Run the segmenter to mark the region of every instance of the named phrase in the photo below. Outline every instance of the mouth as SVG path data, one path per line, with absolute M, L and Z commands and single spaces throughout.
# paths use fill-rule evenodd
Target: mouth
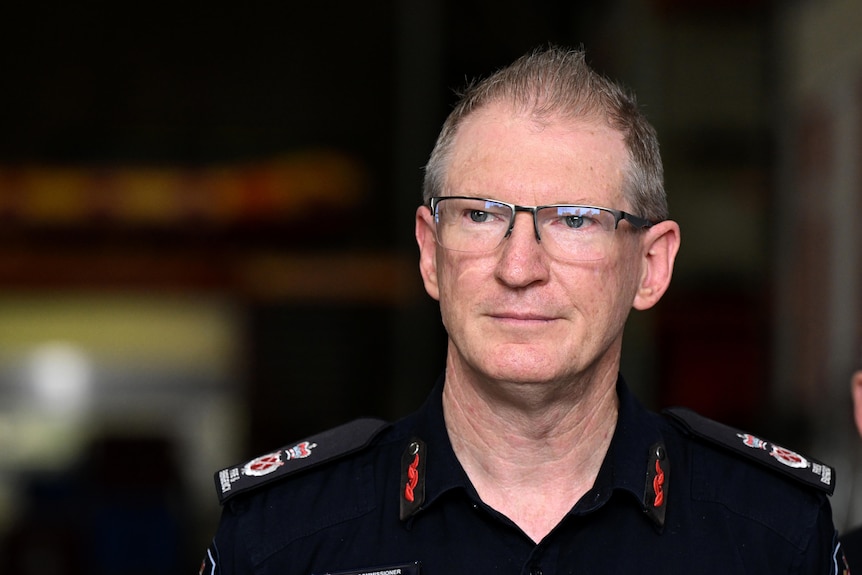
M 519 323 L 528 324 L 533 323 L 542 324 L 550 322 L 559 318 L 540 313 L 522 312 L 497 312 L 495 313 L 490 313 L 488 316 L 495 320 L 512 323 Z

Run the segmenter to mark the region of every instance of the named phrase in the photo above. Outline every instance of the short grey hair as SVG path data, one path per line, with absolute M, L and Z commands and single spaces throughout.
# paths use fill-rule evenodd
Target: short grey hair
M 623 193 L 635 214 L 655 222 L 667 219 L 668 215 L 662 164 L 656 131 L 640 111 L 634 95 L 595 71 L 586 63 L 584 51 L 566 49 L 552 46 L 529 53 L 488 77 L 468 86 L 444 123 L 425 170 L 423 201 L 427 204 L 433 196 L 444 195 L 448 163 L 459 127 L 472 113 L 492 103 L 508 103 L 518 111 L 530 114 L 535 121 L 574 120 L 600 121 L 622 134 L 630 157 Z

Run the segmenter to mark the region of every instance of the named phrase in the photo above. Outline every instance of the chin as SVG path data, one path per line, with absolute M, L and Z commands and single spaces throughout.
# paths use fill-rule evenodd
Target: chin
M 550 361 L 544 356 L 519 357 L 515 358 L 510 356 L 501 361 L 493 362 L 487 366 L 486 373 L 495 380 L 517 383 L 544 383 L 559 378 L 560 370 L 554 366 L 554 362 Z

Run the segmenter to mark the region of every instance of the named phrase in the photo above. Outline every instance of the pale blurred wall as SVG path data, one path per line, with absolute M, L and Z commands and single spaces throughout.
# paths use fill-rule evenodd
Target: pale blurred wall
M 806 414 L 818 456 L 838 467 L 838 481 L 833 506 L 839 527 L 862 523 L 862 473 L 860 469 L 861 444 L 850 419 L 849 376 L 862 359 L 862 142 L 862 5 L 856 0 L 821 0 L 779 3 L 776 24 L 781 102 L 773 116 L 779 141 L 778 184 L 774 205 L 775 289 L 773 336 L 773 403 L 784 412 Z

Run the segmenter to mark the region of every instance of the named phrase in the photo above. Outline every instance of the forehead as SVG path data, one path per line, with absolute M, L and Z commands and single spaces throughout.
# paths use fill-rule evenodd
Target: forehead
M 447 183 L 452 193 L 482 196 L 517 203 L 596 203 L 603 205 L 621 202 L 623 180 L 629 157 L 622 134 L 599 121 L 556 118 L 539 121 L 527 114 L 514 111 L 505 105 L 495 104 L 476 111 L 462 123 L 455 138 L 448 170 Z

